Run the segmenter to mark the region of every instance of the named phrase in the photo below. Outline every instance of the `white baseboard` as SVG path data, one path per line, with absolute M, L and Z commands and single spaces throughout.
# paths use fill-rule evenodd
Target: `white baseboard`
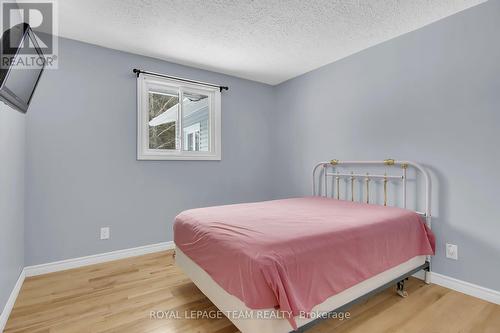
M 500 292 L 474 284 L 447 276 L 437 273 L 431 272 L 431 282 L 444 287 L 475 297 L 497 304 L 500 304 Z
M 14 306 L 16 300 L 21 288 L 25 278 L 25 274 L 24 269 L 23 269 L 20 274 L 18 279 L 5 305 L 3 310 L 0 315 L 0 332 L 3 332 L 10 314 Z
M 448 276 L 433 272 L 431 272 L 431 283 L 433 283 L 462 293 L 500 305 L 500 291 L 498 291 L 457 279 Z M 424 272 L 420 271 L 413 275 L 413 276 L 422 280 L 424 279 Z
M 28 266 L 24 269 L 26 277 L 34 276 L 71 269 L 115 260 L 132 257 L 157 252 L 174 249 L 174 244 L 172 240 L 168 242 L 165 242 L 133 248 L 120 250 L 99 254 L 76 258 L 70 259 L 32 266 Z

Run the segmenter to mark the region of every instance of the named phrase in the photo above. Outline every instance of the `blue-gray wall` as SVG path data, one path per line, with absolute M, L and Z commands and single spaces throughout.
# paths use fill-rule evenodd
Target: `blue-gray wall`
M 500 1 L 495 0 L 457 14 L 433 24 L 366 50 L 279 85 L 276 89 L 277 112 L 273 113 L 273 159 L 276 171 L 282 161 L 286 163 L 274 176 L 274 196 L 279 197 L 306 194 L 310 193 L 310 169 L 316 161 L 333 159 L 375 159 L 392 158 L 415 160 L 427 166 L 433 175 L 434 189 L 434 220 L 433 227 L 438 239 L 437 255 L 433 261 L 433 271 L 494 289 L 500 290 L 500 178 L 498 174 L 500 167 Z M 445 241 L 459 245 L 459 261 L 454 261 L 444 258 Z
M 30 265 L 172 240 L 172 224 L 174 216 L 185 209 L 203 206 L 268 199 L 271 192 L 269 135 L 269 114 L 272 110 L 273 92 L 270 86 L 139 56 L 61 38 L 59 45 L 59 69 L 45 71 L 27 116 L 27 164 L 26 179 L 28 186 L 26 197 L 26 264 Z M 136 161 L 136 79 L 132 72 L 133 67 L 227 85 L 231 89 L 222 93 L 222 161 Z M 100 226 L 111 226 L 111 239 L 106 241 L 99 240 Z
M 25 174 L 25 115 L 18 112 L 0 102 L 0 154 L 1 158 L 0 165 L 0 311 L 1 313 L 11 292 L 24 266 L 24 212 Z

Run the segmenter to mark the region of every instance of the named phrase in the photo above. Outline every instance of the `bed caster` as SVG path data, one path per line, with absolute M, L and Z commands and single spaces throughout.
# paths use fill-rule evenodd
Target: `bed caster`
M 407 291 L 405 289 L 405 280 L 398 281 L 396 291 L 399 296 L 403 298 L 406 298 L 408 295 Z

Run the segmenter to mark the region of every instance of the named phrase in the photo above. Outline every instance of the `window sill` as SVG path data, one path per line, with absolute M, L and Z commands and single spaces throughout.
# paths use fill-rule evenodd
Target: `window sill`
M 202 160 L 211 161 L 221 161 L 221 154 L 167 154 L 169 153 L 161 154 L 155 153 L 153 154 L 138 154 L 137 160 L 193 160 L 204 161 Z

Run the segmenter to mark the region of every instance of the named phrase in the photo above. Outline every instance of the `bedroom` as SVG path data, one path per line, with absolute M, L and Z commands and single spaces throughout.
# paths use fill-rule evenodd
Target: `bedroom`
M 421 213 L 419 219 L 429 220 L 436 243 L 427 283 L 422 270 L 408 280 L 399 279 L 377 294 L 369 294 L 387 283 L 379 283 L 348 299 L 359 303 L 336 312 L 347 300 L 328 310 L 338 316 L 350 313 L 349 318 L 321 320 L 303 330 L 346 332 L 426 331 L 445 332 L 500 332 L 499 205 L 498 157 L 500 88 L 500 1 L 391 1 L 341 2 L 311 1 L 200 2 L 142 1 L 46 1 L 50 30 L 28 15 L 24 19 L 46 46 L 52 40 L 53 63 L 46 63 L 25 113 L 1 102 L 0 118 L 0 206 L 0 328 L 7 332 L 104 332 L 238 332 L 237 316 L 224 311 L 242 309 L 228 304 L 213 305 L 230 287 L 220 280 L 212 297 L 180 261 L 178 247 L 174 259 L 174 221 L 179 214 L 202 208 L 305 197 L 312 195 L 313 168 L 319 163 L 314 182 L 316 195 L 327 194 L 332 202 L 362 201 L 350 214 L 396 206 Z M 315 231 L 309 225 L 329 216 L 315 216 L 316 208 L 296 231 L 304 235 Z M 284 203 L 265 210 L 260 208 L 242 217 L 270 221 L 265 211 L 287 207 Z M 429 212 L 426 217 L 424 174 L 405 162 L 413 162 L 429 175 Z M 263 236 L 256 240 L 289 235 L 287 227 Z M 229 268 L 240 267 L 229 259 L 214 262 Z M 405 299 L 396 294 L 398 281 L 404 282 Z M 292 332 L 292 322 L 282 317 L 280 323 Z M 257 324 L 271 324 L 271 318 L 258 318 Z M 311 266 L 327 269 L 336 277 L 329 264 Z M 303 289 L 297 287 L 298 299 L 304 299 Z M 335 297 L 331 289 L 319 296 Z M 31 9 L 19 1 L 18 9 Z M 200 280 L 215 282 L 213 275 Z M 359 161 L 378 161 L 366 166 Z M 222 249 L 207 250 L 209 256 Z M 236 276 L 228 270 L 222 276 Z M 257 315 L 273 316 L 273 311 Z

